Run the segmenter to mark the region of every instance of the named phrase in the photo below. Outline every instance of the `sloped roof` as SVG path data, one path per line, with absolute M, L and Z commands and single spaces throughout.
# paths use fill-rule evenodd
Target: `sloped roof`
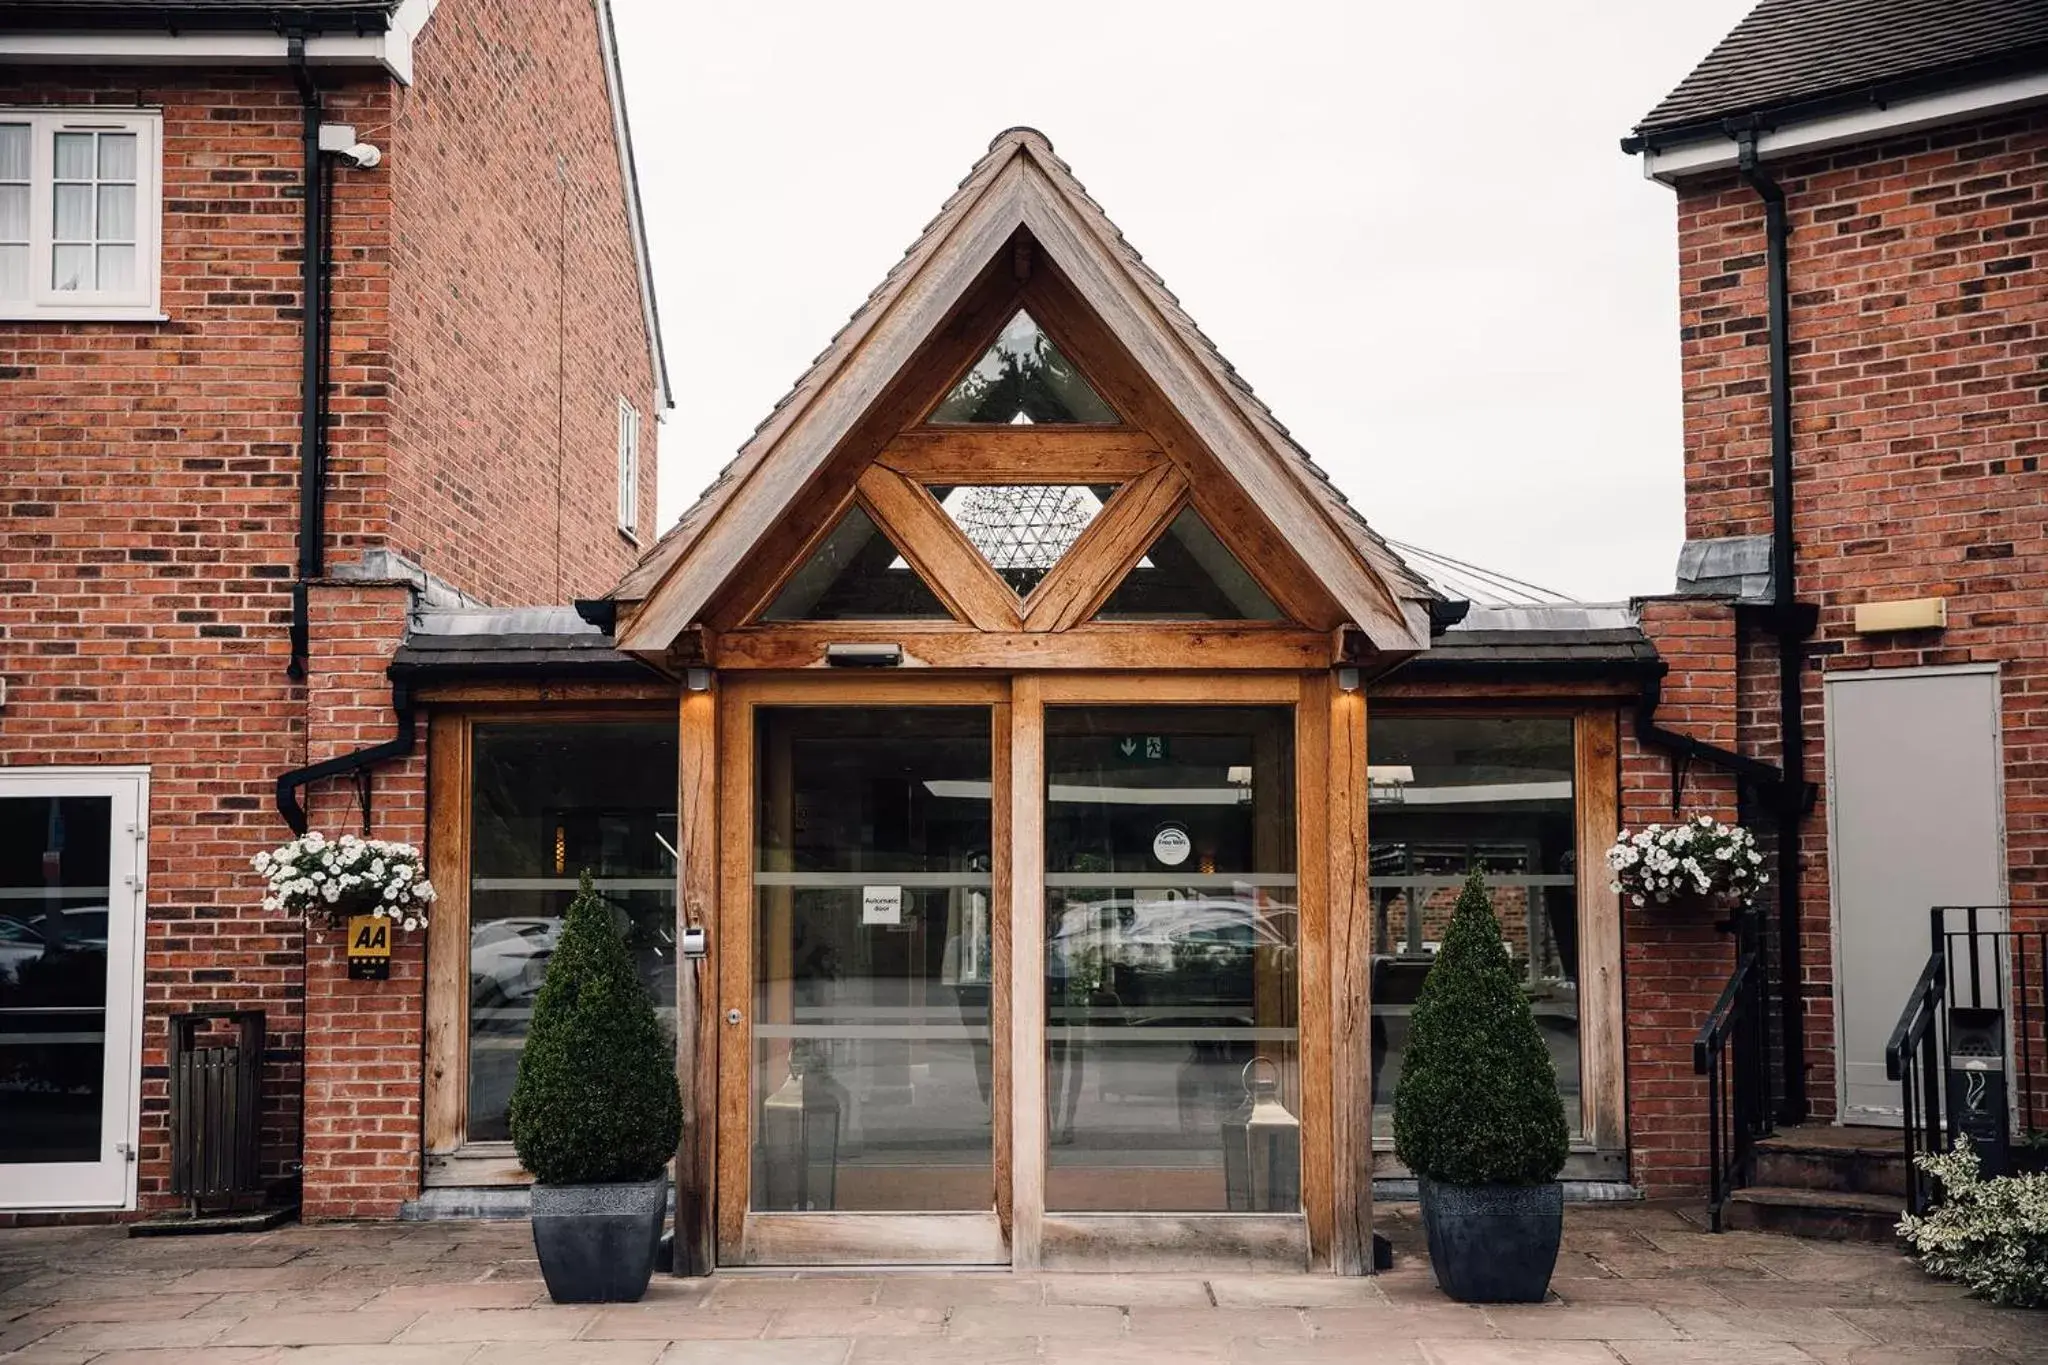
M 2048 65 L 2048 0 L 1762 0 L 1673 91 L 1637 122 L 1638 137 L 1715 124 L 1724 119 L 1834 101 L 1851 103 L 1910 81 L 1934 85 L 2031 65 Z
M 1011 167 L 1022 160 L 1043 175 L 1052 190 L 1094 234 L 1193 359 L 1218 382 L 1240 415 L 1283 459 L 1297 486 L 1326 514 L 1328 525 L 1370 569 L 1386 590 L 1401 602 L 1421 603 L 1440 596 L 1365 521 L 1198 326 L 1039 131 L 1015 127 L 999 135 L 910 247 L 707 489 L 613 590 L 617 600 L 646 600 L 700 540 L 776 448 L 779 440 L 838 378 L 853 353 L 883 325 L 913 279 L 933 261 Z
M 1490 605 L 1474 604 L 1464 619 L 1439 635 L 1430 650 L 1407 662 L 1394 676 L 1399 680 L 1483 676 L 1560 679 L 1634 675 L 1656 666 L 1660 655 L 1642 630 L 1636 613 L 1625 604 L 1549 602 L 1538 604 Z
M 596 678 L 658 679 L 660 675 L 638 657 L 617 651 L 610 634 L 584 621 L 572 607 L 521 607 L 513 608 L 473 608 L 420 611 L 413 616 L 390 666 L 393 677 L 441 680 L 543 675 L 551 679 Z

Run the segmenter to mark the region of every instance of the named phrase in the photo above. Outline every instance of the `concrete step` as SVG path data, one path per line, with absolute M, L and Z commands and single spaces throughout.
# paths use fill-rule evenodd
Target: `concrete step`
M 1757 1185 L 1734 1191 L 1724 1211 L 1724 1226 L 1733 1229 L 1762 1231 L 1827 1240 L 1890 1243 L 1895 1239 L 1895 1226 L 1904 1209 L 1903 1198 L 1867 1193 L 1815 1191 L 1810 1189 Z
M 1902 1202 L 1906 1193 L 1907 1170 L 1898 1129 L 1812 1125 L 1785 1129 L 1757 1143 L 1755 1181 L 1757 1185 L 1819 1191 L 1883 1195 Z

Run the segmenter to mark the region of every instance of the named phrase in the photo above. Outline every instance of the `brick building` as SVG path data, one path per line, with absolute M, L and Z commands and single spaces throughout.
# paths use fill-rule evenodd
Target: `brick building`
M 410 613 L 424 605 L 559 600 L 605 590 L 653 536 L 654 420 L 667 402 L 609 14 L 594 0 L 196 1 L 190 4 L 36 3 L 0 12 L 0 474 L 5 506 L 0 812 L 4 819 L 7 1034 L 0 1063 L 8 1087 L 0 1209 L 168 1208 L 166 1016 L 200 1006 L 256 1007 L 267 1014 L 263 1175 L 288 1186 L 305 1166 L 308 1212 L 341 1215 L 396 1207 L 364 1153 L 417 1150 L 420 1097 L 377 1090 L 379 1052 L 416 1027 L 359 1011 L 326 945 L 262 906 L 247 861 L 287 836 L 279 795 L 322 828 L 421 839 L 424 729 L 385 671 Z M 306 768 L 394 736 L 406 756 L 357 782 L 304 776 Z M 49 964 L 98 952 L 107 981 L 52 982 Z M 401 965 L 379 1010 L 418 988 L 418 961 Z

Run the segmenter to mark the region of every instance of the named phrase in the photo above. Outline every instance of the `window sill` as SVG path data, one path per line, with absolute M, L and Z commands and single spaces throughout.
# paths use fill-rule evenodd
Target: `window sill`
M 637 550 L 641 547 L 641 541 L 635 532 L 620 526 L 617 530 L 619 537 Z
M 100 322 L 163 323 L 170 321 L 169 315 L 154 307 L 121 306 L 62 308 L 41 308 L 32 306 L 0 305 L 0 322 L 38 322 L 53 323 Z

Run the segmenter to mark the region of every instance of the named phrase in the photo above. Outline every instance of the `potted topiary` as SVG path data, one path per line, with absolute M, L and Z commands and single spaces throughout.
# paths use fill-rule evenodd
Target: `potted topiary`
M 667 1203 L 666 1165 L 677 1148 L 681 1109 L 672 1054 L 611 912 L 586 871 L 568 912 L 535 1005 L 508 1112 L 516 1153 L 534 1179 L 531 1218 L 536 1250 L 550 1295 L 556 1302 L 628 1302 L 644 1295 L 654 1269 Z
M 1535 1302 L 1544 1299 L 1561 1242 L 1563 1189 L 1556 1179 L 1567 1156 L 1568 1132 L 1553 1065 L 1500 932 L 1483 879 L 1476 870 L 1469 877 L 1413 1010 L 1395 1101 L 1396 1153 L 1417 1178 L 1430 1259 L 1440 1288 L 1464 1302 Z

